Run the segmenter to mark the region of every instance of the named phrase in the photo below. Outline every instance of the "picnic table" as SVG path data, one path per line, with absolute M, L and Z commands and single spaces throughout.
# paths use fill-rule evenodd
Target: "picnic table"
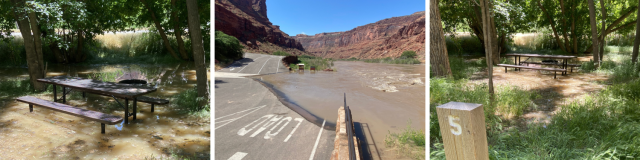
M 110 96 L 125 110 L 124 123 L 128 125 L 128 117 L 133 116 L 134 121 L 136 118 L 138 97 L 150 93 L 157 91 L 156 87 L 136 84 L 126 84 L 110 82 L 106 82 L 97 80 L 66 76 L 56 76 L 54 77 L 50 77 L 39 79 L 36 81 L 53 85 L 54 102 L 58 102 L 57 96 L 56 85 L 62 86 L 62 103 L 66 103 L 66 95 L 72 90 L 76 90 L 82 92 L 85 98 L 85 92 L 102 95 Z M 133 100 L 133 113 L 129 113 L 129 100 Z M 118 101 L 118 98 L 125 100 L 124 105 Z M 67 87 L 70 91 L 65 91 Z
M 572 59 L 577 57 L 576 56 L 560 55 L 549 55 L 531 54 L 505 54 L 505 56 L 514 56 L 514 59 L 515 65 L 522 65 L 522 64 L 527 62 L 530 58 L 542 58 L 557 59 L 561 59 L 563 63 L 558 65 L 561 66 L 562 69 L 566 69 L 562 72 L 563 75 L 567 74 L 566 70 L 569 64 L 568 63 L 568 59 Z M 523 62 L 521 61 L 521 57 L 529 57 Z M 540 64 L 545 64 L 543 63 L 537 63 Z

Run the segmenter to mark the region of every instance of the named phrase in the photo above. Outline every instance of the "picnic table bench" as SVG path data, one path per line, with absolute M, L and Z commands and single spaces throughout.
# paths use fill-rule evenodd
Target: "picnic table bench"
M 66 95 L 72 90 L 66 91 L 66 88 L 83 92 L 83 97 L 85 92 L 102 95 L 111 96 L 125 111 L 124 120 L 125 124 L 128 124 L 128 117 L 132 116 L 134 121 L 136 118 L 138 97 L 158 90 L 153 86 L 130 84 L 125 84 L 110 82 L 106 82 L 90 79 L 86 79 L 77 77 L 63 76 L 56 76 L 54 77 L 49 77 L 36 80 L 43 83 L 52 84 L 54 89 L 54 102 L 57 102 L 57 96 L 56 85 L 62 86 L 63 93 L 62 98 L 62 103 L 66 103 Z M 133 100 L 133 112 L 129 113 L 129 100 Z M 118 98 L 126 100 L 123 106 L 118 99 Z M 152 100 L 148 100 L 151 102 L 156 102 Z
M 105 124 L 112 125 L 122 122 L 124 118 L 117 116 L 103 113 L 84 109 L 78 108 L 68 105 L 60 103 L 45 100 L 30 96 L 23 96 L 25 97 L 20 97 L 16 99 L 17 101 L 29 104 L 29 111 L 33 113 L 33 107 L 34 105 L 60 112 L 79 117 L 89 120 L 96 121 L 101 123 L 101 133 L 104 134 L 105 132 Z
M 523 66 L 519 65 L 503 64 L 496 64 L 498 65 L 496 66 L 505 67 L 505 73 L 507 73 L 507 67 L 516 68 L 521 68 L 530 69 L 539 70 L 554 71 L 554 79 L 556 78 L 557 72 L 565 72 L 566 70 L 567 69 L 551 68 L 545 68 L 537 67 Z
M 556 55 L 550 55 L 528 54 L 504 54 L 507 56 L 514 56 L 514 65 L 508 64 L 498 64 L 498 66 L 503 67 L 505 67 L 505 73 L 507 72 L 507 68 L 509 67 L 514 68 L 517 70 L 524 68 L 526 69 L 541 70 L 554 71 L 554 79 L 558 77 L 556 72 L 560 72 L 564 75 L 567 74 L 567 67 L 570 66 L 574 67 L 575 66 L 580 66 L 576 64 L 568 64 L 568 59 L 576 58 L 576 56 Z M 540 62 L 529 62 L 528 60 L 533 57 L 540 58 L 561 59 L 562 63 L 561 64 L 555 63 L 549 63 L 549 65 L 551 64 L 555 65 L 560 66 L 560 69 L 556 68 L 552 68 L 534 67 L 528 66 L 528 64 L 542 64 L 547 65 L 547 64 Z M 521 57 L 530 57 L 523 62 L 521 61 Z M 527 66 L 521 65 L 523 64 L 527 64 Z
M 529 62 L 525 61 L 523 62 L 519 62 L 522 64 L 526 64 L 528 66 L 530 64 L 547 65 L 551 65 L 562 66 L 562 64 L 555 63 L 551 63 L 535 62 Z M 579 67 L 582 65 L 578 64 L 566 64 L 567 67 L 570 67 L 570 73 L 571 73 L 574 67 Z

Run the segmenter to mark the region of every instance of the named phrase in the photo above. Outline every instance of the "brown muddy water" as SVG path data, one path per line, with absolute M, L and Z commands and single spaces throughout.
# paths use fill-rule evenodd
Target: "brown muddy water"
M 17 102 L 8 97 L 0 97 L 0 155 L 1 159 L 138 159 L 168 157 L 172 154 L 184 154 L 195 155 L 208 159 L 210 147 L 210 123 L 208 117 L 202 118 L 181 113 L 179 107 L 167 105 L 156 105 L 154 113 L 150 113 L 150 105 L 145 103 L 138 103 L 137 119 L 129 124 L 106 125 L 106 134 L 100 134 L 100 123 L 35 106 L 34 112 L 30 113 L 27 104 Z M 158 87 L 157 91 L 146 96 L 162 98 L 172 101 L 172 96 L 194 87 L 196 83 L 195 71 L 193 63 L 185 63 L 169 65 L 88 65 L 49 66 L 47 76 L 65 75 L 89 78 L 99 73 L 113 73 L 108 81 L 112 81 L 124 73 L 132 73 L 136 78 L 148 80 L 150 84 Z M 67 104 L 81 108 L 120 116 L 124 115 L 124 110 L 110 97 L 89 94 L 84 99 L 79 92 L 72 92 L 67 97 Z M 0 68 L 0 80 L 17 79 L 28 79 L 27 68 Z M 53 100 L 52 92 L 35 95 L 36 97 L 47 100 Z
M 384 137 L 390 133 L 399 133 L 409 125 L 414 129 L 425 130 L 425 65 L 405 65 L 339 61 L 334 63 L 336 72 L 314 71 L 290 72 L 259 76 L 253 77 L 280 93 L 289 102 L 304 109 L 319 118 L 326 119 L 328 123 L 335 124 L 339 107 L 344 105 L 344 98 L 342 94 L 346 94 L 346 103 L 351 108 L 354 121 L 368 125 L 371 131 L 364 130 L 366 137 L 372 137 L 379 149 L 384 148 Z

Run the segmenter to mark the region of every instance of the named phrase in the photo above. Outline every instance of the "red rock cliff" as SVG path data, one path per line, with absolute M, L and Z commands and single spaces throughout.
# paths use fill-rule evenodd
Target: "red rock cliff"
M 320 33 L 312 36 L 304 35 L 297 35 L 293 37 L 302 44 L 306 52 L 316 56 L 331 58 L 348 58 L 352 57 L 369 59 L 374 58 L 395 57 L 399 57 L 403 51 L 410 50 L 416 51 L 422 59 L 425 54 L 425 12 L 421 11 L 410 15 L 385 19 L 377 22 L 357 27 L 351 30 L 343 32 Z
M 301 44 L 279 29 L 279 27 L 271 23 L 267 17 L 267 10 L 265 0 L 215 0 L 215 29 L 237 38 L 241 41 L 247 51 L 268 52 L 273 52 L 279 50 L 286 50 L 295 54 L 300 54 L 305 51 Z

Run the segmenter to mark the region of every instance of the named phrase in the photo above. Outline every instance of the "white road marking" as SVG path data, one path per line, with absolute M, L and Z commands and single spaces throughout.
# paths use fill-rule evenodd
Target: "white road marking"
M 243 70 L 243 69 L 249 65 L 248 63 L 247 65 L 242 68 L 242 69 L 237 72 L 238 73 Z M 258 57 L 252 60 L 256 60 L 265 56 L 261 56 L 259 57 Z
M 284 118 L 278 122 L 275 126 L 265 134 L 264 139 L 271 139 L 277 135 L 286 125 L 288 125 L 289 121 L 290 123 L 292 119 L 292 117 L 288 117 Z M 270 133 L 279 125 L 284 121 L 287 120 L 287 122 L 281 127 L 280 128 L 277 132 L 273 133 Z
M 287 142 L 292 135 L 300 125 L 302 123 L 303 119 L 301 118 L 295 118 L 294 121 L 299 121 L 299 122 L 294 128 L 292 131 L 287 137 L 284 141 L 285 142 Z
M 266 61 L 265 62 L 257 74 L 260 74 L 261 71 L 267 63 L 269 59 L 270 60 L 272 58 L 270 58 Z
M 277 64 L 278 63 L 276 74 L 279 70 L 279 66 L 280 62 L 278 60 Z
M 248 154 L 249 153 L 240 152 L 236 152 L 235 154 L 231 156 L 228 160 L 240 160 Z
M 219 117 L 218 117 L 214 120 L 218 120 L 222 118 L 237 114 L 248 111 L 249 110 L 260 108 L 264 107 L 265 106 L 267 105 L 263 105 L 261 106 L 251 108 L 241 111 L 236 112 L 231 114 Z M 217 121 L 216 123 L 218 123 Z
M 220 122 L 227 122 L 227 123 L 220 125 L 216 125 L 216 128 L 214 129 L 217 129 L 226 125 L 234 121 L 252 113 L 266 106 L 267 105 L 263 105 L 261 106 L 252 108 L 238 112 L 224 116 L 214 119 L 216 120 L 233 115 L 244 112 L 249 110 L 254 109 L 254 110 L 246 114 L 239 117 L 230 119 L 228 120 L 220 121 L 216 121 L 216 124 Z
M 266 123 L 260 128 L 249 137 L 254 137 L 263 131 L 276 122 L 283 118 L 283 116 L 276 116 L 271 119 L 271 120 Z
M 316 151 L 319 141 L 320 138 L 323 130 L 323 128 L 325 124 L 326 120 L 324 120 L 321 128 L 320 129 L 319 133 L 316 140 L 314 147 L 310 156 L 309 160 L 313 160 L 314 155 Z
M 267 120 L 268 120 L 275 115 L 270 114 L 268 115 L 266 115 L 256 120 L 242 128 L 237 132 L 238 135 L 243 136 L 258 126 L 263 123 Z M 252 124 L 259 121 L 259 120 L 263 118 L 267 118 L 266 119 L 252 127 L 252 128 L 248 130 L 244 129 L 248 127 Z

